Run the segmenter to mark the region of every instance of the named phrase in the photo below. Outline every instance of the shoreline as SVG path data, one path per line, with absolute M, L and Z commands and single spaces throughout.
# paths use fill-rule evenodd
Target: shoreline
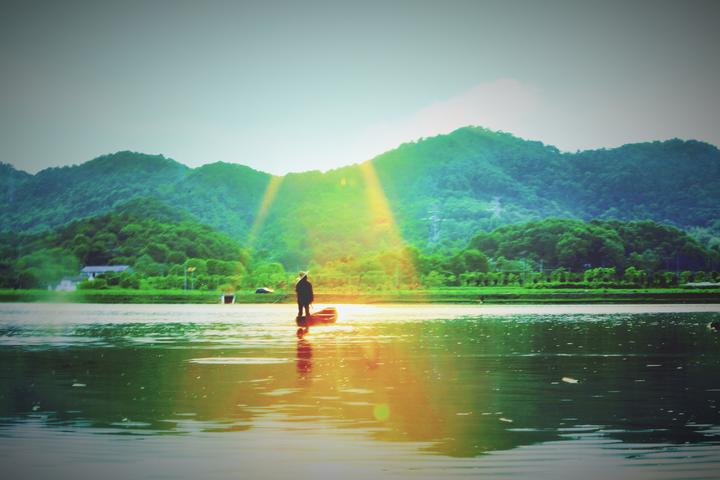
M 315 303 L 320 304 L 481 304 L 496 305 L 519 304 L 708 304 L 720 303 L 720 290 L 702 290 L 660 289 L 636 291 L 620 290 L 549 291 L 517 288 L 501 290 L 465 289 L 460 288 L 438 291 L 404 291 L 357 293 L 316 293 Z M 139 304 L 220 304 L 220 292 L 209 292 L 111 290 L 64 292 L 37 290 L 0 290 L 0 303 L 90 303 Z M 253 292 L 236 293 L 235 304 L 295 304 L 294 294 L 282 293 L 258 294 Z

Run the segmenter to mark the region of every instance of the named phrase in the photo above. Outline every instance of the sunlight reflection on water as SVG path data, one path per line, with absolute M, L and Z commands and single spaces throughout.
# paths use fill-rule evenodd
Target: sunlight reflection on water
M 343 305 L 337 325 L 314 327 L 305 339 L 296 339 L 292 305 L 37 305 L 0 304 L 0 458 L 8 473 L 32 477 L 98 474 L 112 464 L 116 476 L 228 477 L 237 475 L 239 466 L 259 477 L 321 476 L 335 468 L 345 477 L 438 477 L 476 475 L 546 478 L 708 478 L 720 467 L 719 383 L 718 378 L 720 335 L 710 332 L 705 325 L 720 314 L 715 305 L 467 306 Z M 202 472 L 187 462 L 192 458 L 208 461 Z

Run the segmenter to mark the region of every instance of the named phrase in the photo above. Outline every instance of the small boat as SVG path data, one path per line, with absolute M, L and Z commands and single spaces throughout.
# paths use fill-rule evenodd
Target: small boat
M 308 316 L 300 316 L 296 317 L 296 323 L 299 328 L 297 332 L 298 337 L 301 337 L 308 332 L 310 326 L 326 325 L 335 323 L 338 317 L 338 312 L 336 307 L 326 307 Z

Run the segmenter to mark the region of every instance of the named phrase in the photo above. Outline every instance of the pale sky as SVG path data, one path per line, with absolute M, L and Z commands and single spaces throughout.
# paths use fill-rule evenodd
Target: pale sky
M 388 1 L 203 2 L 189 1 L 0 1 L 0 160 L 32 173 L 50 166 L 77 164 L 120 149 L 163 154 L 192 167 L 217 161 L 234 162 L 276 174 L 313 169 L 325 170 L 369 159 L 404 142 L 451 131 L 469 124 L 501 130 L 571 151 L 674 137 L 700 139 L 720 146 L 720 1 Z

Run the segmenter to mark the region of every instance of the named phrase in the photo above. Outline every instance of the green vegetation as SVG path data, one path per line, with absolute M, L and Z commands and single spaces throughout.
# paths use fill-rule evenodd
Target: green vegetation
M 705 247 L 686 233 L 675 228 L 648 221 L 629 222 L 611 221 L 593 221 L 588 223 L 569 219 L 547 219 L 520 225 L 502 227 L 490 233 L 481 232 L 471 240 L 470 247 L 480 250 L 496 258 L 522 259 L 531 263 L 523 270 L 543 270 L 562 269 L 578 272 L 591 268 L 614 268 L 619 272 L 627 267 L 650 274 L 662 271 L 699 270 L 713 270 L 719 266 L 720 249 Z
M 720 210 L 716 192 L 720 191 L 720 153 L 716 147 L 698 142 L 676 140 L 624 146 L 617 149 L 565 154 L 552 147 L 479 128 L 470 127 L 399 147 L 368 162 L 325 172 L 309 172 L 276 177 L 238 165 L 217 163 L 191 169 L 163 157 L 124 152 L 101 157 L 79 166 L 49 169 L 32 176 L 0 164 L 0 221 L 0 289 L 52 289 L 62 278 L 75 278 L 85 265 L 130 265 L 130 270 L 79 283 L 81 292 L 134 291 L 251 291 L 260 286 L 288 292 L 298 270 L 310 270 L 313 280 L 326 291 L 355 296 L 364 292 L 426 291 L 447 287 L 547 289 L 674 288 L 692 282 L 719 282 L 720 262 Z
M 480 230 L 489 232 L 498 227 L 553 217 L 584 219 L 651 220 L 695 232 L 707 243 L 719 241 L 713 223 L 719 220 L 720 152 L 715 146 L 695 141 L 672 140 L 569 154 L 548 145 L 469 126 L 452 133 L 405 144 L 364 164 L 374 171 L 404 240 L 426 252 L 463 248 L 470 237 Z M 0 170 L 0 223 L 4 230 L 20 233 L 36 233 L 62 226 L 74 220 L 107 214 L 131 199 L 156 199 L 246 245 L 272 177 L 237 164 L 213 163 L 193 170 L 165 157 L 120 151 L 73 167 L 52 168 L 31 176 L 4 164 Z M 283 176 L 252 244 L 270 260 L 278 261 L 289 267 L 302 264 L 384 249 L 367 195 L 372 194 L 363 166 L 353 165 L 324 173 L 308 172 Z
M 73 222 L 55 232 L 28 236 L 7 235 L 0 239 L 3 256 L 1 286 L 7 288 L 31 288 L 54 286 L 62 277 L 77 277 L 81 265 L 131 265 L 132 271 L 104 275 L 94 281 L 84 281 L 79 285 L 79 289 L 102 290 L 112 287 L 140 289 L 178 289 L 184 287 L 186 267 L 193 267 L 190 279 L 192 287 L 202 290 L 214 290 L 225 284 L 237 284 L 247 268 L 249 257 L 246 251 L 226 235 L 191 221 L 175 217 L 172 210 L 157 202 L 148 201 L 127 203 L 115 213 Z
M 326 290 L 316 296 L 316 304 L 438 303 L 477 304 L 513 304 L 632 303 L 717 303 L 720 296 L 720 289 L 685 289 L 673 288 L 651 289 L 539 289 L 520 287 L 445 287 L 431 289 L 349 292 Z M 143 304 L 153 303 L 164 304 L 180 303 L 217 304 L 220 300 L 218 292 L 173 290 L 138 290 L 114 288 L 101 290 L 80 290 L 73 292 L 60 292 L 44 290 L 14 290 L 0 289 L 0 302 L 108 303 Z M 266 303 L 295 303 L 294 294 L 288 290 L 267 294 L 257 294 L 249 290 L 236 292 L 235 304 Z
M 464 248 L 439 252 L 424 252 L 413 246 L 400 246 L 356 256 L 348 255 L 309 264 L 313 281 L 326 293 L 349 296 L 348 301 L 366 294 L 389 301 L 403 296 L 434 301 L 438 298 L 469 300 L 465 296 L 494 295 L 499 288 L 503 295 L 546 297 L 551 294 L 538 292 L 544 289 L 561 289 L 567 294 L 600 289 L 619 289 L 676 288 L 690 282 L 719 282 L 720 249 L 705 247 L 681 230 L 649 221 L 635 222 L 607 221 L 584 222 L 577 220 L 552 218 L 523 224 L 500 227 L 488 233 L 479 231 Z M 52 233 L 21 236 L 7 234 L 0 238 L 2 253 L 0 288 L 25 289 L 54 287 L 63 277 L 77 277 L 81 265 L 130 265 L 130 271 L 102 275 L 92 281 L 85 280 L 78 285 L 81 292 L 71 298 L 125 298 L 112 295 L 126 295 L 128 301 L 151 301 L 155 296 L 170 301 L 185 290 L 208 292 L 203 301 L 216 301 L 219 291 L 252 291 L 261 286 L 277 289 L 278 295 L 254 299 L 280 301 L 291 294 L 296 269 L 289 272 L 282 263 L 267 261 L 262 253 L 253 255 L 226 235 L 175 214 L 174 210 L 154 201 L 127 203 L 111 214 L 74 222 Z M 443 287 L 475 287 L 471 294 L 441 292 Z M 136 295 L 128 294 L 128 290 L 150 292 Z M 108 296 L 104 292 L 112 290 L 119 292 Z

